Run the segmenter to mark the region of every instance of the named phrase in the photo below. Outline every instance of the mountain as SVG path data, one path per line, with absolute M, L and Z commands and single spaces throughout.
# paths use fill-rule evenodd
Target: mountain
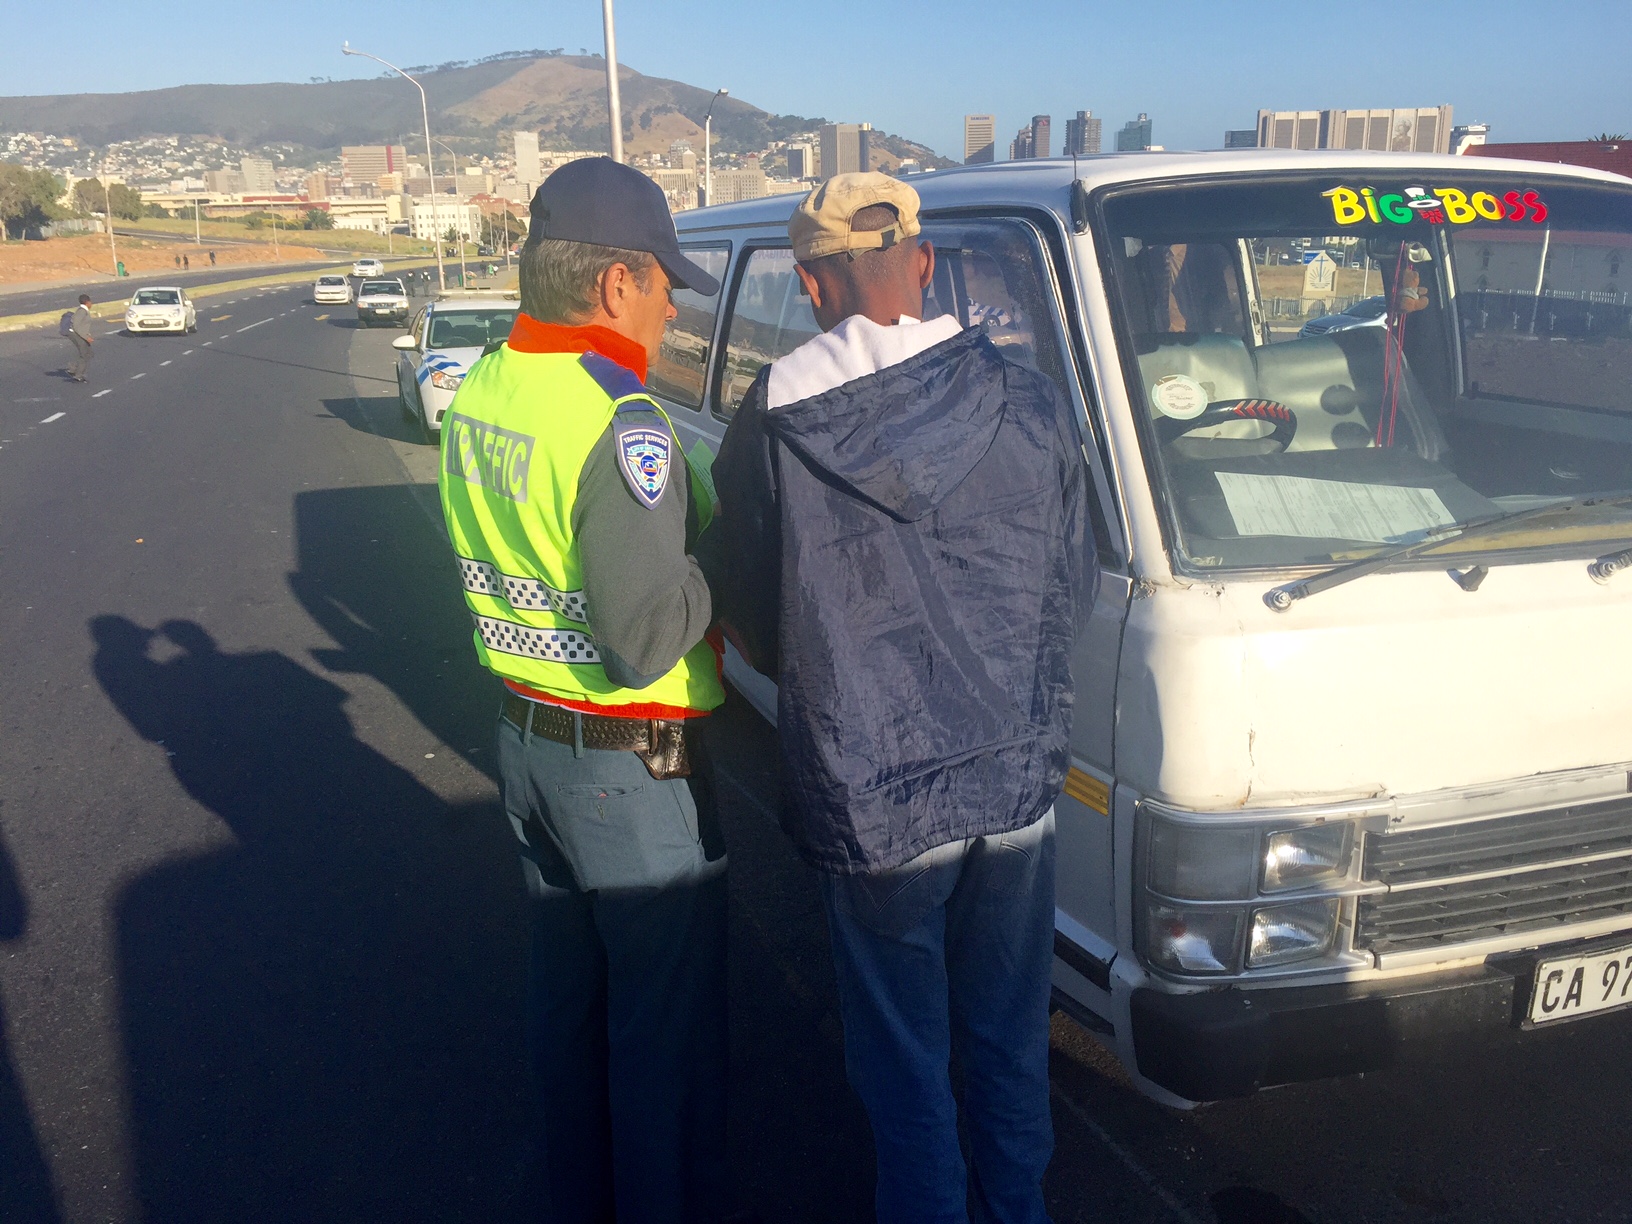
M 392 73 L 374 79 L 240 85 L 193 85 L 134 93 L 0 97 L 0 132 L 41 132 L 73 137 L 92 145 L 164 135 L 212 137 L 251 147 L 282 141 L 325 151 L 342 145 L 394 141 L 411 145 L 422 130 L 418 92 Z M 554 52 L 508 53 L 481 61 L 412 69 L 426 90 L 434 136 L 498 141 L 513 128 L 536 127 L 546 148 L 603 148 L 608 143 L 604 60 L 598 56 L 570 56 Z M 626 153 L 665 152 L 672 140 L 687 139 L 700 149 L 703 119 L 713 93 L 678 81 L 644 75 L 622 64 L 619 73 Z M 725 153 L 756 151 L 772 141 L 812 130 L 824 120 L 770 113 L 739 99 L 727 96 L 715 103 L 712 128 L 717 147 Z M 884 145 L 895 157 L 917 156 L 929 166 L 952 164 L 912 141 L 886 135 Z

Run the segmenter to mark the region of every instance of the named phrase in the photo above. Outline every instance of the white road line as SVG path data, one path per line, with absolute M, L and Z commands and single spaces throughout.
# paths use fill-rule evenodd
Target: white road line
M 131 376 L 131 380 L 136 380 L 146 376 L 146 372 L 142 372 Z
M 190 355 L 196 350 L 192 349 L 189 349 L 184 351 L 182 355 Z
M 53 422 L 65 416 L 65 412 L 59 411 L 41 420 L 40 424 L 45 424 Z
M 259 326 L 267 322 L 273 321 L 273 318 L 269 318 L 261 320 L 257 322 L 236 330 L 235 335 Z
M 167 366 L 172 363 L 168 358 L 167 360 L 161 362 L 160 364 L 161 368 Z
M 99 398 L 110 393 L 112 389 L 108 388 L 93 394 L 90 398 Z
M 1172 1216 L 1182 1224 L 1201 1224 L 1200 1219 L 1193 1213 L 1122 1145 L 1112 1138 L 1108 1131 L 1081 1106 L 1058 1086 L 1051 1084 L 1051 1095 L 1063 1105 L 1072 1116 L 1095 1136 L 1146 1189 L 1164 1205 Z
M 203 342 L 203 347 L 208 347 L 210 346 L 215 342 L 211 341 Z

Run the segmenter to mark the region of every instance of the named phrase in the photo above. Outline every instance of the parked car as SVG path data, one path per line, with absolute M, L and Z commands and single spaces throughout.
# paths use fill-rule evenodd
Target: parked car
M 913 177 L 936 258 L 921 317 L 953 315 L 1053 382 L 1079 424 L 1101 591 L 1072 663 L 1077 689 L 1070 764 L 1059 800 L 1055 998 L 1157 1098 L 1179 1104 L 1389 1064 L 1407 1046 L 1472 1049 L 1480 1034 L 1524 1030 L 1528 1042 L 1581 1015 L 1632 1005 L 1632 687 L 1605 679 L 1632 674 L 1632 434 L 1632 306 L 1601 281 L 1632 241 L 1632 183 L 1585 168 L 1429 155 L 1257 150 L 965 167 Z M 676 214 L 682 248 L 723 284 L 717 296 L 675 290 L 676 316 L 648 377 L 690 455 L 706 462 L 758 371 L 819 331 L 795 274 L 785 226 L 801 197 L 788 194 Z M 1357 237 L 1401 314 L 1402 345 L 1391 344 L 1375 302 L 1318 335 L 1270 327 L 1265 257 L 1299 243 L 1350 248 Z M 728 651 L 727 677 L 774 722 L 775 685 Z
M 1299 330 L 1299 337 L 1306 338 L 1356 327 L 1376 326 L 1385 327 L 1387 323 L 1387 300 L 1385 296 L 1378 295 L 1361 299 L 1339 312 L 1308 320 Z
M 372 258 L 363 258 L 355 261 L 352 267 L 352 275 L 359 278 L 383 276 L 385 270 L 383 264 L 380 260 Z
M 371 326 L 377 322 L 406 321 L 410 311 L 409 296 L 400 279 L 385 279 L 365 280 L 358 288 L 356 299 L 357 317 L 364 325 Z
M 182 287 L 146 287 L 138 290 L 130 298 L 125 318 L 125 331 L 130 335 L 159 333 L 186 334 L 196 330 L 196 308 Z
M 346 304 L 352 301 L 352 292 L 350 280 L 346 276 L 338 274 L 321 275 L 314 284 L 313 301 L 318 304 Z
M 489 293 L 485 296 L 467 295 L 433 301 L 416 315 L 409 334 L 397 338 L 392 345 L 398 352 L 396 372 L 400 407 L 405 416 L 416 423 L 427 441 L 439 434 L 443 417 L 468 371 L 489 344 L 505 340 L 513 326 L 518 307 L 517 301 Z

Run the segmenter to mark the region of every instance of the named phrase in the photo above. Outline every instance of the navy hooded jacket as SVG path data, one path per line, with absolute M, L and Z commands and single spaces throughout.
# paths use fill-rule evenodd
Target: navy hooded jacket
M 1083 453 L 1067 405 L 1046 376 L 1005 359 L 980 329 L 969 329 L 895 365 L 795 403 L 767 410 L 768 368 L 760 373 L 728 429 L 713 469 L 722 511 L 700 550 L 723 618 L 738 632 L 758 669 L 778 678 L 784 826 L 809 864 L 845 874 L 889 869 L 945 842 L 1021 829 L 1043 816 L 1064 785 L 1073 699 L 1070 658 L 1078 627 L 1085 623 L 1099 577 L 1086 531 Z

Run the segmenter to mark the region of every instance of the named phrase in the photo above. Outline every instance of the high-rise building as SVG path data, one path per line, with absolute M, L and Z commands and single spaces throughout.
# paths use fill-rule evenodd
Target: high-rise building
M 519 183 L 537 186 L 542 180 L 540 169 L 539 138 L 536 130 L 516 130 L 513 135 L 515 162 L 515 177 Z
M 817 177 L 815 149 L 808 141 L 789 145 L 786 149 L 787 168 L 787 178 L 796 181 L 809 180 Z
M 1227 130 L 1224 135 L 1224 143 L 1223 147 L 1227 150 L 1257 147 L 1258 133 L 1256 129 L 1239 129 L 1237 130 Z
M 305 179 L 305 189 L 308 199 L 314 201 L 323 201 L 329 199 L 328 180 L 328 175 L 321 171 L 315 171 L 308 174 Z
M 839 174 L 867 171 L 870 167 L 869 139 L 872 131 L 870 124 L 856 124 L 834 123 L 821 127 L 819 141 L 820 177 L 825 180 Z
M 407 159 L 404 147 L 400 145 L 385 145 L 381 146 L 343 146 L 341 152 L 342 176 L 357 185 L 375 183 L 384 174 L 404 171 Z
M 1152 144 L 1153 124 L 1147 113 L 1140 112 L 1136 119 L 1130 121 L 1117 133 L 1115 149 L 1119 152 L 1148 150 Z
M 989 163 L 995 161 L 995 116 L 988 114 L 966 114 L 964 118 L 964 164 Z
M 245 178 L 241 170 L 212 170 L 206 172 L 205 178 L 208 191 L 212 194 L 241 195 L 245 193 Z
M 1032 130 L 1029 125 L 1018 130 L 1015 137 L 1011 140 L 1009 148 L 1009 160 L 1024 160 L 1032 157 Z
M 1436 107 L 1360 110 L 1258 111 L 1257 147 L 1284 149 L 1332 149 L 1444 153 L 1450 151 L 1453 107 L 1448 105 Z
M 240 170 L 244 178 L 244 194 L 273 194 L 276 189 L 273 164 L 269 159 L 249 157 L 240 159 Z
M 1030 125 L 1031 138 L 1030 143 L 1031 151 L 1030 156 L 1037 158 L 1046 158 L 1050 156 L 1051 142 L 1051 117 L 1047 115 L 1034 115 Z
M 1472 147 L 1488 143 L 1490 128 L 1488 124 L 1476 123 L 1477 124 L 1457 125 L 1451 129 L 1450 152 L 1457 155 L 1463 155 Z
M 1067 156 L 1085 156 L 1100 154 L 1102 147 L 1102 120 L 1092 116 L 1091 111 L 1079 110 L 1075 118 L 1067 120 L 1065 142 L 1062 153 Z

